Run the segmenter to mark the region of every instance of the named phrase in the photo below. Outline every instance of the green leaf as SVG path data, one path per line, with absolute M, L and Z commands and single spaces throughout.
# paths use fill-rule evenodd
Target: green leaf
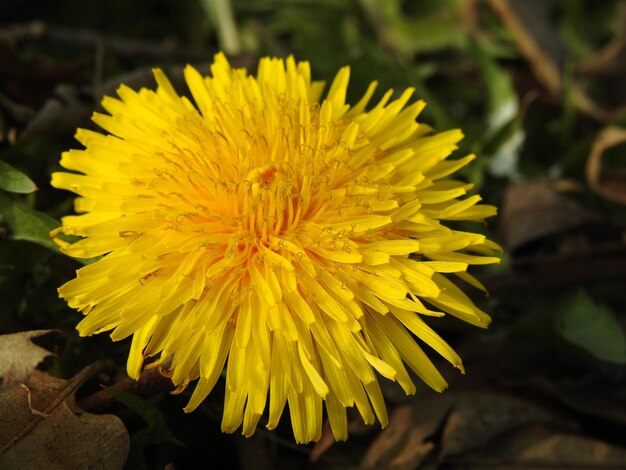
M 489 130 L 495 131 L 505 125 L 514 117 L 518 114 L 519 108 L 518 98 L 510 77 L 499 65 L 499 64 L 490 57 L 481 43 L 477 41 L 470 41 L 470 50 L 475 59 L 483 78 L 487 91 L 487 123 Z
M 482 75 L 487 91 L 487 104 L 486 131 L 483 138 L 484 144 L 481 152 L 490 157 L 489 167 L 490 173 L 496 176 L 505 176 L 514 181 L 520 179 L 518 167 L 519 154 L 525 137 L 521 124 L 520 107 L 518 97 L 510 77 L 488 53 L 483 44 L 477 41 L 471 41 L 470 48 Z
M 612 312 L 603 306 L 596 304 L 590 296 L 583 290 L 579 290 L 562 304 L 555 317 L 555 324 L 558 332 L 565 340 L 581 348 L 594 357 L 611 363 L 626 364 L 626 341 L 623 329 L 613 316 Z
M 23 173 L 5 162 L 0 160 L 0 189 L 14 193 L 20 193 L 25 194 L 34 192 L 37 188 L 33 181 Z
M 488 136 L 485 137 L 485 141 L 482 152 L 489 157 L 488 168 L 491 174 L 498 177 L 503 176 L 512 181 L 519 181 L 522 175 L 519 170 L 519 158 L 522 145 L 525 139 L 525 134 L 521 127 L 521 119 L 518 114 L 512 118 L 509 122 L 504 124 Z
M 30 209 L 4 196 L 0 195 L 0 216 L 2 220 L 9 228 L 12 240 L 26 240 L 46 247 L 54 251 L 59 252 L 59 247 L 50 239 L 49 231 L 62 225 L 58 221 L 44 213 Z
M 466 44 L 466 36 L 458 24 L 457 14 L 461 11 L 461 3 L 454 0 L 450 1 L 443 1 L 439 0 L 428 5 L 423 0 L 419 5 L 426 9 L 417 16 L 410 17 L 403 12 L 401 0 L 389 0 L 385 1 L 373 0 L 360 0 L 359 3 L 369 21 L 383 42 L 397 53 L 408 59 L 413 55 L 421 53 L 430 53 L 452 48 L 463 48 Z

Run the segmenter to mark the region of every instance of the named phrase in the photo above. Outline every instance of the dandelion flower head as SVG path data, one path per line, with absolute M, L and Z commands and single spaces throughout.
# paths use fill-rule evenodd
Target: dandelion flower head
M 70 172 L 53 173 L 52 186 L 76 192 L 75 215 L 64 217 L 58 233 L 82 237 L 74 244 L 58 240 L 66 254 L 80 258 L 102 257 L 77 271 L 77 276 L 59 289 L 60 296 L 86 316 L 77 327 L 82 336 L 110 331 L 113 341 L 133 336 L 127 366 L 129 376 L 138 378 L 145 359 L 153 356 L 180 391 L 196 380 L 186 411 L 194 410 L 210 393 L 225 368 L 223 431 L 252 435 L 261 417 L 269 430 L 276 427 L 287 403 L 296 442 L 304 443 L 320 439 L 324 407 L 335 438 L 347 439 L 347 408 L 356 406 L 365 423 L 388 423 L 378 375 L 397 382 L 408 395 L 416 391 L 406 366 L 435 391 L 442 391 L 447 383 L 421 348 L 428 345 L 462 372 L 461 358 L 422 318 L 450 315 L 483 328 L 491 321 L 448 277 L 453 275 L 480 288 L 482 284 L 466 272 L 468 265 L 498 262 L 498 246 L 482 235 L 451 229 L 446 221 L 481 221 L 495 214 L 495 207 L 479 204 L 479 195 L 466 196 L 472 186 L 446 177 L 476 158 L 447 159 L 463 135 L 458 129 L 437 133 L 416 119 L 426 104 L 421 100 L 409 104 L 413 89 L 394 96 L 392 89 L 367 110 L 377 83 L 372 83 L 354 107 L 346 103 L 349 67 L 340 69 L 324 97 L 324 83 L 311 80 L 309 63 L 272 58 L 261 58 L 256 76 L 230 65 L 223 53 L 216 55 L 208 78 L 189 65 L 183 71 L 191 98 L 179 95 L 161 70 L 154 69 L 157 90 L 118 88 L 118 98 L 105 97 L 101 104 L 108 114 L 95 113 L 92 120 L 107 133 L 79 129 L 76 136 L 85 149 L 64 152 L 60 164 Z

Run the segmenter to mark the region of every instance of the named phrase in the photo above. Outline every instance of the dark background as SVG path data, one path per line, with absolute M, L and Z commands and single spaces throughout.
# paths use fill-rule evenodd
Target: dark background
M 201 408 L 187 416 L 182 411 L 189 394 L 170 396 L 159 382 L 140 399 L 110 400 L 92 411 L 120 416 L 132 436 L 128 468 L 270 468 L 347 468 L 360 466 L 399 468 L 567 467 L 602 468 L 626 466 L 626 344 L 623 328 L 626 317 L 626 208 L 626 6 L 623 1 L 459 0 L 332 0 L 38 1 L 0 0 L 0 159 L 31 178 L 40 190 L 26 194 L 0 190 L 0 334 L 37 329 L 59 330 L 39 341 L 57 354 L 43 365 L 51 374 L 68 379 L 92 362 L 107 359 L 107 366 L 78 391 L 79 400 L 124 379 L 128 341 L 113 344 L 106 335 L 80 339 L 73 328 L 81 316 L 57 298 L 56 288 L 73 277 L 79 263 L 56 252 L 47 234 L 72 207 L 72 195 L 49 187 L 50 173 L 57 170 L 61 152 L 78 144 L 72 138 L 77 127 L 94 127 L 88 119 L 105 94 L 112 95 L 119 84 L 154 87 L 150 68 L 162 66 L 183 94 L 182 67 L 190 62 L 206 74 L 214 53 L 224 49 L 233 63 L 255 69 L 259 56 L 294 54 L 298 60 L 310 60 L 315 78 L 329 80 L 343 64 L 352 66 L 349 100 L 354 103 L 373 79 L 381 82 L 376 95 L 413 86 L 429 106 L 420 118 L 440 130 L 461 127 L 466 135 L 457 156 L 474 151 L 480 157 L 462 173 L 488 203 L 499 206 L 498 218 L 471 230 L 484 231 L 505 247 L 501 265 L 473 271 L 491 291 L 487 299 L 478 290 L 470 294 L 495 320 L 486 332 L 446 318 L 433 326 L 462 356 L 468 373 L 462 376 L 442 362 L 437 362 L 451 388 L 440 396 L 420 384 L 415 397 L 405 397 L 395 385 L 382 380 L 392 422 L 387 430 L 362 425 L 359 417 L 350 415 L 351 438 L 345 443 L 334 443 L 327 429 L 320 444 L 295 446 L 286 412 L 277 431 L 267 432 L 261 424 L 253 439 L 220 433 L 223 382 L 219 383 Z

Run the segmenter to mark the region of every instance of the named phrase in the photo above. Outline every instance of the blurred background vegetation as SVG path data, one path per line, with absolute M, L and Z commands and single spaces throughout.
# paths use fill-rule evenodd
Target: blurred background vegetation
M 347 468 L 351 467 L 448 468 L 519 465 L 608 467 L 626 465 L 626 345 L 623 329 L 626 322 L 626 86 L 626 2 L 615 0 L 193 0 L 90 1 L 0 0 L 0 334 L 37 329 L 58 330 L 39 341 L 57 354 L 44 365 L 51 374 L 67 379 L 92 362 L 105 359 L 110 362 L 78 391 L 79 400 L 123 379 L 129 342 L 112 343 L 106 335 L 80 339 L 74 329 L 81 316 L 57 298 L 56 288 L 73 277 L 80 264 L 60 254 L 47 235 L 72 208 L 72 195 L 49 187 L 50 173 L 59 169 L 60 152 L 78 145 L 72 138 L 77 127 L 94 128 L 89 119 L 105 94 L 113 95 L 120 82 L 135 88 L 153 85 L 151 67 L 163 67 L 183 94 L 182 67 L 190 62 L 206 73 L 215 51 L 224 50 L 234 64 L 254 69 L 260 55 L 289 56 L 311 61 L 314 78 L 329 81 L 342 65 L 351 65 L 350 101 L 355 102 L 372 80 L 379 80 L 378 96 L 391 87 L 398 93 L 410 86 L 429 104 L 420 119 L 440 130 L 462 128 L 466 136 L 456 156 L 475 152 L 479 157 L 462 175 L 474 184 L 486 202 L 499 206 L 499 216 L 481 229 L 506 247 L 501 266 L 475 271 L 491 294 L 470 293 L 495 319 L 489 331 L 479 331 L 454 320 L 437 320 L 436 329 L 463 357 L 468 373 L 464 377 L 440 363 L 451 389 L 440 396 L 420 385 L 416 397 L 404 397 L 391 383 L 384 386 L 392 421 L 387 431 L 351 420 L 352 439 L 335 445 L 327 432 L 316 446 L 294 446 L 286 414 L 277 432 L 258 431 L 252 439 L 221 434 L 219 427 L 223 384 L 217 386 L 203 408 L 188 416 L 181 412 L 188 397 L 148 390 L 142 397 L 123 391 L 96 411 L 119 415 L 132 436 L 128 468 L 203 468 L 213 464 L 228 468 Z

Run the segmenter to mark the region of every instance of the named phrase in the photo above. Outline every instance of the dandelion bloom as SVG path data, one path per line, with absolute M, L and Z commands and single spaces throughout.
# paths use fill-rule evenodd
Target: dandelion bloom
M 418 344 L 427 344 L 462 371 L 461 359 L 426 323 L 422 316 L 440 317 L 447 313 L 483 328 L 491 321 L 445 274 L 451 273 L 480 288 L 480 283 L 465 271 L 470 264 L 496 263 L 498 246 L 481 235 L 455 230 L 441 223 L 447 221 L 480 221 L 495 214 L 495 207 L 479 204 L 479 195 L 462 198 L 472 185 L 444 178 L 475 159 L 474 155 L 446 161 L 463 135 L 458 129 L 439 133 L 415 120 L 425 105 L 421 100 L 408 105 L 412 88 L 395 98 L 391 89 L 369 111 L 365 109 L 377 85 L 372 83 L 356 106 L 345 104 L 350 68 L 341 68 L 323 99 L 323 83 L 311 80 L 309 63 L 271 58 L 261 58 L 256 77 L 230 66 L 224 55 L 217 54 L 207 78 L 189 65 L 183 72 L 193 101 L 178 94 L 160 69 L 154 71 L 158 89 L 134 91 L 123 85 L 117 91 L 119 99 L 106 97 L 101 104 L 109 114 L 94 113 L 93 119 L 107 134 L 80 129 L 75 136 L 86 149 L 64 152 L 60 165 L 79 173 L 54 172 L 51 185 L 78 193 L 74 208 L 83 215 L 63 217 L 63 226 L 52 233 L 84 237 L 72 244 L 58 240 L 66 254 L 77 258 L 103 257 L 77 271 L 77 277 L 59 288 L 60 296 L 86 316 L 77 327 L 82 336 L 110 330 L 113 341 L 133 335 L 127 366 L 129 375 L 137 379 L 145 358 L 153 356 L 180 391 L 197 378 L 186 412 L 194 409 L 208 396 L 226 365 L 223 431 L 251 435 L 267 407 L 267 428 L 276 427 L 287 402 L 295 438 L 300 444 L 321 438 L 323 403 L 335 438 L 347 439 L 346 408 L 355 405 L 366 423 L 388 422 L 377 374 L 398 382 L 408 395 L 416 392 L 406 365 L 429 386 L 441 392 L 447 383 Z

